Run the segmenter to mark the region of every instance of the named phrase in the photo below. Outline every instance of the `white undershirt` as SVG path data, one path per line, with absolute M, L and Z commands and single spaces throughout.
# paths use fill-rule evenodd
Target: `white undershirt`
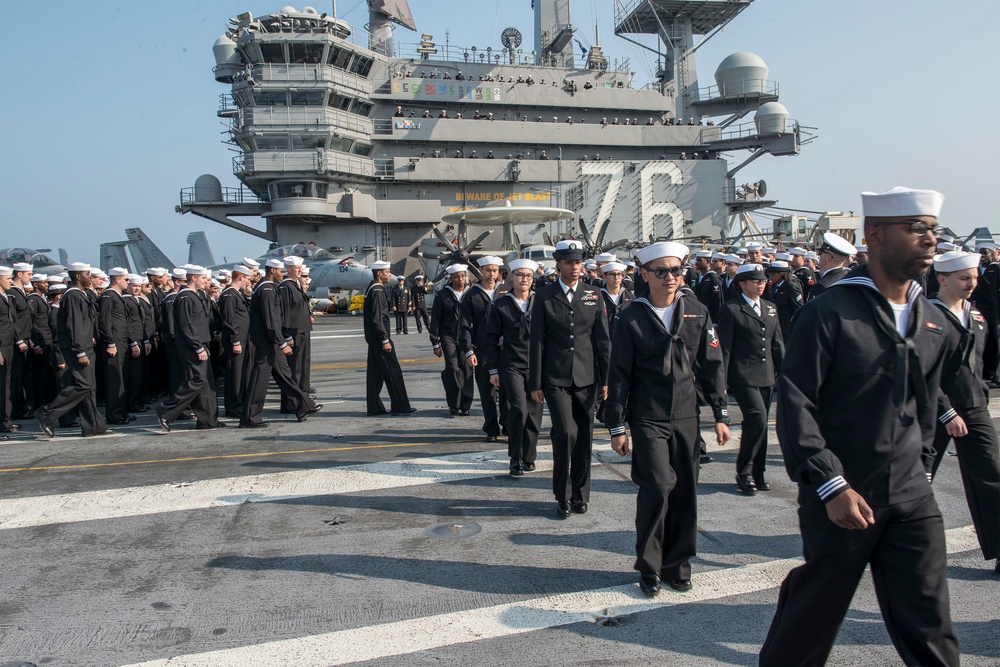
M 528 299 L 522 300 L 513 295 L 511 295 L 519 307 L 523 314 L 527 309 Z
M 610 294 L 610 293 L 606 291 L 605 293 L 609 296 L 615 305 L 617 306 L 621 298 L 622 294 L 621 290 L 616 294 Z
M 960 322 L 962 322 L 963 326 L 967 329 L 969 328 L 969 318 L 964 307 L 964 301 L 959 301 L 958 309 L 952 308 L 950 310 Z
M 896 327 L 901 336 L 905 337 L 910 313 L 910 307 L 909 303 L 905 304 L 900 304 L 889 302 L 890 307 L 892 308 L 895 319 Z
M 676 301 L 669 306 L 664 308 L 658 308 L 654 306 L 652 308 L 659 317 L 665 328 L 669 333 L 671 330 L 671 324 L 676 303 Z

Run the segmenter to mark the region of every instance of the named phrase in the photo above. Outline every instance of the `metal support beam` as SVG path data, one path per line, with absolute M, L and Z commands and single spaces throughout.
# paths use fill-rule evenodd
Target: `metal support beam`
M 726 179 L 732 179 L 738 171 L 760 157 L 768 153 L 767 149 L 761 148 L 756 151 L 748 158 L 745 161 L 728 172 L 727 171 Z
M 265 219 L 265 230 L 260 230 L 245 224 L 236 221 L 227 216 L 225 212 L 216 210 L 222 208 L 232 209 L 236 207 L 203 206 L 199 205 L 186 205 L 182 207 L 178 205 L 175 210 L 179 213 L 191 213 L 236 230 L 268 241 L 277 242 L 275 226 L 271 220 Z M 246 215 L 258 215 L 265 210 L 262 206 L 260 212 L 247 212 Z

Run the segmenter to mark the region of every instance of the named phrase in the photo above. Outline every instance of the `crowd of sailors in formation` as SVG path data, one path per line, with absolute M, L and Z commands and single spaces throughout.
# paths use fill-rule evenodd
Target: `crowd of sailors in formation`
M 270 259 L 263 267 L 249 257 L 231 270 L 219 270 L 214 276 L 204 267 L 188 265 L 168 271 L 154 266 L 139 276 L 117 266 L 106 273 L 82 263 L 69 264 L 67 273 L 52 276 L 34 273 L 29 263 L 0 268 L 0 435 L 20 429 L 19 420 L 37 419 L 43 431 L 52 437 L 55 424 L 67 428 L 79 423 L 84 437 L 107 433 L 110 425 L 127 425 L 155 405 L 159 426 L 168 431 L 175 420 L 194 420 L 196 429 L 213 429 L 226 425 L 220 421 L 216 385 L 224 385 L 223 413 L 248 429 L 268 426 L 261 416 L 269 380 L 273 377 L 281 391 L 281 412 L 295 415 L 301 422 L 320 409 L 310 395 L 310 335 L 313 321 L 308 297 L 309 271 L 299 256 L 289 256 L 282 260 Z
M 638 486 L 635 566 L 643 593 L 657 596 L 663 582 L 680 592 L 692 588 L 690 559 L 695 556 L 698 465 L 712 461 L 702 436 L 700 407 L 710 407 L 717 444 L 730 440 L 729 397 L 739 405 L 742 419 L 734 483 L 747 496 L 770 490 L 766 472 L 769 406 L 776 398 L 778 438 L 788 473 L 799 485 L 806 564 L 789 574 L 761 659 L 762 664 L 822 663 L 865 565 L 904 542 L 926 556 L 891 565 L 903 573 L 875 579 L 881 595 L 906 597 L 909 612 L 885 616 L 897 647 L 907 664 L 956 664 L 957 648 L 949 617 L 941 521 L 929 487 L 950 441 L 955 445 L 972 519 L 985 559 L 1000 557 L 1000 458 L 987 390 L 997 386 L 1000 268 L 997 245 L 981 242 L 971 254 L 937 232 L 940 193 L 897 188 L 878 195 L 865 193 L 865 232 L 878 263 L 869 263 L 869 250 L 828 232 L 815 252 L 797 246 L 783 251 L 755 242 L 729 252 L 693 249 L 664 241 L 636 250 L 629 261 L 607 252 L 588 259 L 579 240 L 557 243 L 554 269 L 524 259 L 479 258 L 474 267 L 452 263 L 428 313 L 429 286 L 422 276 L 392 280 L 389 262 L 374 262 L 364 304 L 368 416 L 413 414 L 392 336 L 409 334 L 410 314 L 444 364 L 440 377 L 451 416 L 469 416 L 478 391 L 487 442 L 506 437 L 512 478 L 535 471 L 543 403 L 550 411 L 555 511 L 560 518 L 588 511 L 594 418 L 608 429 L 615 452 L 632 455 L 632 479 Z M 206 267 L 150 268 L 143 277 L 115 267 L 105 274 L 79 262 L 56 276 L 37 275 L 27 263 L 0 268 L 0 433 L 16 431 L 20 420 L 35 418 L 46 435 L 79 422 L 84 436 L 98 435 L 156 404 L 157 423 L 167 431 L 179 419 L 193 420 L 197 429 L 220 428 L 216 381 L 221 378 L 224 413 L 245 428 L 264 428 L 263 403 L 272 376 L 281 391 L 280 410 L 303 421 L 322 407 L 311 398 L 309 276 L 299 256 L 258 263 L 251 259 L 213 276 Z M 804 654 L 799 644 L 805 622 L 821 625 L 822 635 Z M 893 532 L 916 510 L 922 527 L 911 534 Z M 831 585 L 843 593 L 835 605 L 823 606 Z M 933 590 L 920 600 L 902 590 Z M 388 410 L 380 397 L 385 386 L 391 399 Z
M 406 110 L 401 106 L 397 106 L 393 115 L 394 118 L 452 119 L 457 120 L 483 120 L 487 121 L 510 120 L 529 122 L 529 116 L 506 111 L 501 118 L 490 111 L 483 113 L 478 109 L 474 111 L 470 118 L 466 118 L 460 110 L 456 110 L 452 116 L 447 109 L 441 109 L 435 117 L 429 109 L 424 109 L 419 116 L 416 110 Z M 707 121 L 690 117 L 686 122 L 681 118 L 657 117 L 649 116 L 645 122 L 645 126 L 663 125 L 668 126 L 713 126 L 715 121 Z M 637 117 L 610 118 L 603 116 L 598 123 L 601 126 L 637 126 L 641 124 Z M 586 119 L 579 117 L 575 120 L 572 115 L 567 115 L 563 120 L 558 116 L 552 116 L 551 123 L 558 123 L 563 122 L 567 124 L 586 123 Z M 544 116 L 536 115 L 532 121 L 536 122 L 545 122 Z

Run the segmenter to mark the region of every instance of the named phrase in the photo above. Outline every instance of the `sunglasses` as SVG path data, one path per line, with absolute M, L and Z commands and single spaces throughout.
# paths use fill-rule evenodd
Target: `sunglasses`
M 683 272 L 683 267 L 679 266 L 674 267 L 659 267 L 652 269 L 647 269 L 647 271 L 651 272 L 656 278 L 661 280 L 666 278 L 669 275 L 675 277 L 679 277 Z
M 944 233 L 944 229 L 938 225 L 932 226 L 925 222 L 920 220 L 907 220 L 909 221 L 891 222 L 881 222 L 877 224 L 890 225 L 908 225 L 908 231 L 912 234 L 919 236 L 924 236 L 929 230 L 935 238 L 940 238 Z

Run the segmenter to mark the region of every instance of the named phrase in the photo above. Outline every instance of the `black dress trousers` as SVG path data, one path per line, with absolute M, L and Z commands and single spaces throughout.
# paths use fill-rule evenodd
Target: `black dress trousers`
M 455 339 L 443 335 L 440 340 L 445 366 L 441 373 L 442 381 L 445 391 L 449 409 L 467 411 L 471 409 L 474 397 L 474 376 L 473 369 L 460 354 L 458 343 Z
M 669 422 L 634 420 L 629 421 L 632 438 L 632 479 L 638 486 L 636 525 L 636 570 L 644 574 L 655 574 L 665 581 L 691 578 L 690 559 L 696 555 L 697 521 L 697 485 L 700 454 L 697 442 L 697 418 L 686 418 Z
M 246 400 L 241 418 L 241 424 L 250 425 L 260 423 L 268 388 L 269 378 L 273 376 L 281 391 L 287 393 L 294 405 L 294 413 L 299 418 L 315 407 L 316 403 L 293 382 L 289 366 L 284 354 L 278 350 L 278 345 L 272 344 L 254 344 L 254 360 L 248 384 Z
M 508 431 L 508 456 L 513 459 L 517 459 L 527 463 L 535 463 L 537 456 L 537 445 L 543 414 L 543 405 L 531 399 L 527 386 L 528 378 L 527 369 L 511 368 L 499 368 L 500 385 L 503 390 L 509 406 L 506 419 L 506 427 Z
M 965 422 L 969 434 L 954 441 L 967 502 L 984 559 L 991 560 L 1000 557 L 1000 457 L 997 433 L 987 407 L 971 408 L 954 408 Z M 933 468 L 935 475 L 943 458 L 950 438 L 944 426 L 938 423 L 934 445 L 935 451 L 935 460 Z
M 732 386 L 730 389 L 740 408 L 742 416 L 740 447 L 736 462 L 736 474 L 741 475 L 753 474 L 758 476 L 766 470 L 768 413 L 774 387 Z
M 231 345 L 225 345 L 223 350 L 224 374 L 224 403 L 225 415 L 230 418 L 240 418 L 242 413 L 246 395 L 253 355 L 252 345 L 247 342 L 242 344 L 242 350 L 240 354 L 233 353 Z
M 840 528 L 830 521 L 825 506 L 811 487 L 799 486 L 800 518 L 805 564 L 792 570 L 781 585 L 776 613 L 759 657 L 760 666 L 809 666 L 825 664 L 865 568 L 870 562 L 877 599 L 890 636 L 905 665 L 959 665 L 959 645 L 950 619 L 943 520 L 933 494 L 897 505 L 872 507 L 875 524 L 861 531 Z
M 79 414 L 83 436 L 99 435 L 107 430 L 106 422 L 99 412 L 96 405 L 96 353 L 92 350 L 87 353 L 90 364 L 84 367 L 71 349 L 63 349 L 62 353 L 66 360 L 67 367 L 61 378 L 62 382 L 61 389 L 53 401 L 36 412 L 36 417 L 43 423 L 48 425 L 74 410 Z
M 389 352 L 385 352 L 381 345 L 368 345 L 367 364 L 366 393 L 367 414 L 374 415 L 385 413 L 386 409 L 380 395 L 383 385 L 387 387 L 390 398 L 390 404 L 392 412 L 407 412 L 411 409 L 402 375 L 401 368 L 396 355 L 395 347 Z
M 107 421 L 116 423 L 124 421 L 128 418 L 125 367 L 125 357 L 130 354 L 127 340 L 116 341 L 116 354 L 112 357 L 105 352 L 105 416 Z
M 189 407 L 194 413 L 198 427 L 213 428 L 218 426 L 218 404 L 215 391 L 215 382 L 210 359 L 200 361 L 196 352 L 189 345 L 178 345 L 176 349 L 179 361 L 182 368 L 183 378 L 178 390 L 164 400 L 157 412 L 168 422 L 173 422 Z
M 543 391 L 549 409 L 552 423 L 551 436 L 553 455 L 553 491 L 557 502 L 589 502 L 594 410 L 597 396 L 597 385 L 561 387 L 544 384 Z

